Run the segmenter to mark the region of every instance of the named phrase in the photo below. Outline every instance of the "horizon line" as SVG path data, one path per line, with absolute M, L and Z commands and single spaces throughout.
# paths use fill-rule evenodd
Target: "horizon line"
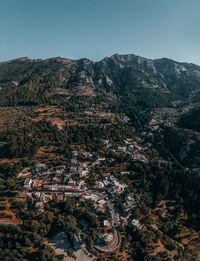
M 102 58 L 97 60 L 86 57 L 76 58 L 71 58 L 63 56 L 55 56 L 44 58 L 34 58 L 27 56 L 16 57 L 12 59 L 13 58 L 6 60 L 0 60 L 0 64 L 6 63 L 10 63 L 19 60 L 27 60 L 36 61 L 38 60 L 45 61 L 53 59 L 61 59 L 66 60 L 77 61 L 86 59 L 89 60 L 94 63 L 99 62 L 107 58 L 110 58 L 118 55 L 119 56 L 129 56 L 129 55 L 142 58 L 147 60 L 151 60 L 152 61 L 165 59 L 170 60 L 177 63 L 183 63 L 192 64 L 198 66 L 200 66 L 200 64 L 199 64 L 192 62 L 179 61 L 175 59 L 166 57 L 152 58 L 145 57 L 137 54 L 131 53 L 122 53 L 124 54 L 119 53 L 115 53 L 109 56 L 105 56 Z

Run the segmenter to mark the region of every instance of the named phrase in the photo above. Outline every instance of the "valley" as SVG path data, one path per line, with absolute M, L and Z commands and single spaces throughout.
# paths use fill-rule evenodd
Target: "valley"
M 168 59 L 152 60 L 133 55 L 115 55 L 96 62 L 86 59 L 74 60 L 59 58 L 42 60 L 19 59 L 0 64 L 0 208 L 1 256 L 12 254 L 16 255 L 17 260 L 75 260 L 75 255 L 84 256 L 85 260 L 146 260 L 198 260 L 200 254 L 199 250 L 200 184 L 199 170 L 200 166 L 199 149 L 200 136 L 199 127 L 199 113 L 200 67 L 192 64 L 180 63 Z M 60 240 L 64 240 L 66 247 L 58 247 Z

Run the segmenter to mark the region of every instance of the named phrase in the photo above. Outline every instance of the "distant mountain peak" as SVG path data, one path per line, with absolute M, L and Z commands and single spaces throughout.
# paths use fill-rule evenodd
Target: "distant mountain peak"
M 131 99 L 137 104 L 142 104 L 142 106 L 165 106 L 174 100 L 193 99 L 200 89 L 200 67 L 192 64 L 176 62 L 170 59 L 164 58 L 154 60 L 131 54 L 115 54 L 110 57 L 106 57 L 102 60 L 95 62 L 86 58 L 76 60 L 60 57 L 55 57 L 43 60 L 33 60 L 27 57 L 18 58 L 1 64 L 0 77 L 0 104 L 6 104 L 11 103 L 22 104 L 31 100 L 35 103 L 43 101 L 48 102 L 53 97 L 57 95 L 56 99 L 61 100 L 65 98 L 61 95 L 68 96 L 83 96 L 91 94 L 92 98 L 100 94 L 111 94 L 111 96 L 126 97 L 126 99 Z M 63 91 L 56 91 L 62 89 Z

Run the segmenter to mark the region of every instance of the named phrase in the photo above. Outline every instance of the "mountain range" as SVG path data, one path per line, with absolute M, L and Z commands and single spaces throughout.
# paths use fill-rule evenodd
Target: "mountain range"
M 159 123 L 165 121 L 171 126 L 167 128 L 165 123 L 165 143 L 169 150 L 173 152 L 174 156 L 188 166 L 198 167 L 200 164 L 200 160 L 198 156 L 200 139 L 199 126 L 200 118 L 199 114 L 200 90 L 200 67 L 194 64 L 177 62 L 166 58 L 153 60 L 131 54 L 127 55 L 122 55 L 116 54 L 100 61 L 94 62 L 85 58 L 79 60 L 75 60 L 59 57 L 43 60 L 39 59 L 33 60 L 26 57 L 0 63 L 0 106 L 22 106 L 55 105 L 67 108 L 67 111 L 74 110 L 78 111 L 87 109 L 93 107 L 98 107 L 98 110 L 113 112 L 124 113 L 133 119 L 133 124 L 136 129 L 139 127 L 139 131 L 149 124 L 152 119 Z
M 97 97 L 103 95 L 121 99 L 128 98 L 137 106 L 142 107 L 153 107 L 170 105 L 174 102 L 183 101 L 195 101 L 199 99 L 200 79 L 200 67 L 193 64 L 176 62 L 167 58 L 153 60 L 134 55 L 120 55 L 116 54 L 100 61 L 94 62 L 88 59 L 73 60 L 59 57 L 43 60 L 32 60 L 26 57 L 6 62 L 0 63 L 0 105 L 20 105 L 46 103 L 50 101 L 56 96 L 60 96 L 61 100 L 74 96 L 89 97 Z

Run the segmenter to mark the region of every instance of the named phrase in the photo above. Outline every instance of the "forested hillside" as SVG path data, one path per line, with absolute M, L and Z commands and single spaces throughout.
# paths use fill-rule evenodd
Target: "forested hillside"
M 199 175 L 200 165 L 199 149 L 200 137 L 200 120 L 199 116 L 200 100 L 200 67 L 193 64 L 175 62 L 166 58 L 153 60 L 133 55 L 121 55 L 117 54 L 97 62 L 86 59 L 74 60 L 59 57 L 43 60 L 34 60 L 23 58 L 0 63 L 0 228 L 0 259 L 5 260 L 28 260 L 58 260 L 59 257 L 53 244 L 58 235 L 65 236 L 69 246 L 67 256 L 73 256 L 77 250 L 74 242 L 79 238 L 91 255 L 102 259 L 102 252 L 109 248 L 108 253 L 104 255 L 111 260 L 124 260 L 128 257 L 132 260 L 198 260 L 199 255 L 200 181 Z M 102 240 L 103 235 L 109 235 L 112 239 L 110 244 Z

